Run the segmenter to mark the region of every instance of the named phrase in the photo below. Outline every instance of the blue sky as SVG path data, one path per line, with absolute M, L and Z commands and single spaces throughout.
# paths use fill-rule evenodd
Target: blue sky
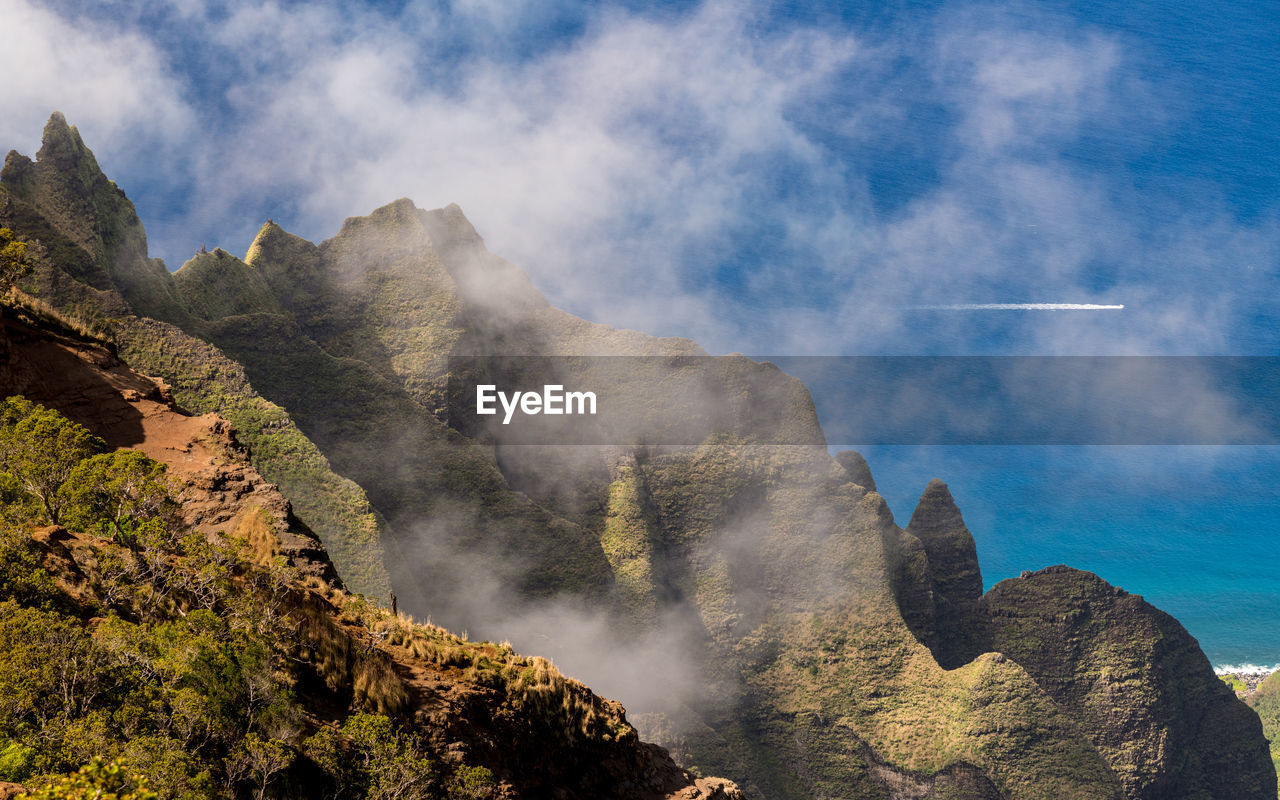
M 139 208 L 155 249 L 174 268 L 203 244 L 241 252 L 267 216 L 316 241 L 335 233 L 342 220 L 406 195 L 425 208 L 458 201 L 494 250 L 526 269 L 554 303 L 601 322 L 698 339 L 715 352 L 857 353 L 972 352 L 1272 353 L 1275 349 L 1276 183 L 1280 174 L 1279 17 L 1260 4 L 1074 3 L 627 3 L 591 5 L 471 0 L 455 3 L 51 2 L 0 0 L 10 43 L 0 55 L 0 104 L 0 144 L 31 153 L 50 110 L 63 110 Z M 1123 302 L 1121 313 L 903 312 L 905 306 L 971 302 Z

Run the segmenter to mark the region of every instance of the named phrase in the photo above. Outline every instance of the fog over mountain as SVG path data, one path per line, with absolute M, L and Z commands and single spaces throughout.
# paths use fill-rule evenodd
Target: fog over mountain
M 1271 797 L 1276 781 L 1260 719 L 1216 676 L 1196 642 L 1175 619 L 1089 573 L 1058 566 L 1002 582 L 985 594 L 973 536 L 945 484 L 931 482 L 906 528 L 898 526 L 864 460 L 829 455 L 812 399 L 800 382 L 772 365 L 737 356 L 706 359 L 696 344 L 588 322 L 553 307 L 516 266 L 491 252 L 457 205 L 427 212 L 404 198 L 345 221 L 336 235 L 315 245 L 268 220 L 241 259 L 220 248 L 199 253 L 172 274 L 150 255 L 133 203 L 104 175 L 76 128 L 55 112 L 35 160 L 11 152 L 0 175 L 0 223 L 32 246 L 34 269 L 10 313 L 23 326 L 36 314 L 107 343 L 127 364 L 168 381 L 178 402 L 193 412 L 225 415 L 244 439 L 251 464 L 292 498 L 298 524 L 332 555 L 338 578 L 366 596 L 359 623 L 387 633 L 376 674 L 451 670 L 453 656 L 412 642 L 442 638 L 449 649 L 471 646 L 434 628 L 383 620 L 380 603 L 464 632 L 551 654 L 564 669 L 623 698 L 642 734 L 669 748 L 677 764 L 730 776 L 748 797 L 880 797 L 907 790 L 921 797 L 999 798 L 1212 796 Z M 572 794 L 615 780 L 623 797 L 673 791 L 684 781 L 710 797 L 739 790 L 680 770 L 580 687 L 504 646 L 480 643 L 461 679 L 488 687 L 501 719 L 539 702 L 554 738 L 611 753 L 606 770 L 579 778 L 500 754 L 510 730 L 485 731 L 484 747 L 457 749 L 448 739 L 475 722 L 412 712 L 430 704 L 420 684 L 355 671 L 324 678 L 347 704 L 341 730 L 364 708 L 403 726 L 456 781 L 480 767 L 494 788 L 529 797 L 552 785 Z M 486 426 L 449 413 L 449 404 L 475 397 L 475 384 L 527 385 L 599 386 L 635 426 L 617 444 L 520 444 L 502 425 Z M 272 738 L 286 764 L 301 765 L 315 746 L 307 726 Z M 253 528 L 247 535 L 270 561 L 287 537 Z M 216 543 L 245 529 L 243 521 L 206 533 Z M 665 444 L 673 427 L 691 443 Z
M 916 1 L 898 3 L 615 0 L 606 3 L 358 0 L 0 0 L 0 216 L 15 286 L 0 285 L 0 399 L 22 393 L 0 415 L 0 690 L 0 779 L 36 788 L 105 758 L 167 797 L 481 797 L 1134 799 L 1275 796 L 1276 683 L 1223 683 L 1213 665 L 1280 663 L 1278 371 L 1264 361 L 1280 349 L 1280 19 L 1248 4 Z M 600 415 L 472 414 L 476 388 L 592 391 Z M 71 662 L 92 664 L 94 690 L 58 709 L 12 675 L 60 675 Z M 34 421 L 82 425 L 83 451 L 28 443 Z M 49 494 L 28 476 L 65 451 L 77 478 Z

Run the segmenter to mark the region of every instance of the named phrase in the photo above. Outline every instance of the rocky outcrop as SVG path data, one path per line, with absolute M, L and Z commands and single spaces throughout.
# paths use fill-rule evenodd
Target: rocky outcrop
M 282 553 L 300 571 L 336 584 L 341 583 L 316 535 L 294 518 L 289 501 L 254 469 L 228 422 L 212 414 L 192 416 L 175 406 L 166 386 L 127 367 L 108 346 L 55 327 L 55 322 L 17 308 L 0 307 L 0 396 L 18 395 L 58 411 L 98 435 L 111 447 L 136 449 L 168 466 L 168 473 L 179 481 L 184 523 L 209 535 L 242 535 L 265 554 Z
M 983 651 L 978 603 L 983 587 L 974 540 L 945 483 L 935 478 L 928 484 L 904 533 L 920 542 L 928 567 L 927 571 L 933 603 L 932 625 L 920 608 L 921 602 L 904 597 L 912 618 L 908 621 L 930 647 L 942 667 L 953 669 L 966 663 Z M 902 576 L 903 587 L 911 587 L 916 596 L 921 595 L 920 581 L 925 575 L 925 569 L 912 566 L 910 572 Z M 908 564 L 913 564 L 914 544 L 908 539 L 902 547 Z
M 980 769 L 963 762 L 957 762 L 934 774 L 914 774 L 886 764 L 869 748 L 864 748 L 861 754 L 868 764 L 868 772 L 886 790 L 890 800 L 998 800 L 1007 799 Z
M 1059 565 L 1001 582 L 982 598 L 981 607 L 990 622 L 990 646 L 1021 664 L 1045 690 L 1077 719 L 1123 783 L 1126 798 L 1133 800 L 1236 798 L 1269 799 L 1276 796 L 1276 777 L 1259 720 L 1216 675 L 1196 642 L 1174 618 L 1088 572 Z
M 851 481 L 871 491 L 878 491 L 875 482 L 868 464 L 862 454 L 854 450 L 844 450 L 835 454 L 835 459 L 845 470 Z

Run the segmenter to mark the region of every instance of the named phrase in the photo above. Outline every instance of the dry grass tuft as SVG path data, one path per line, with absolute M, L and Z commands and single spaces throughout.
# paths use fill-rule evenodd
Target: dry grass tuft
M 357 700 L 382 714 L 404 711 L 410 701 L 407 690 L 395 672 L 389 654 L 381 648 L 398 648 L 420 663 L 454 675 L 457 679 L 498 693 L 503 702 L 555 736 L 572 743 L 585 740 L 618 741 L 637 735 L 626 723 L 620 706 L 597 697 L 579 682 L 563 675 L 548 658 L 518 655 L 509 642 L 471 642 L 433 624 L 416 622 L 411 616 L 375 606 L 362 597 L 337 591 L 332 598 L 341 622 L 363 628 L 369 641 L 363 642 L 326 615 L 323 624 L 315 624 L 309 635 L 317 641 L 317 653 L 328 680 L 352 679 Z
M 403 683 L 392 667 L 389 657 L 384 653 L 374 650 L 360 658 L 353 683 L 356 699 L 368 708 L 380 714 L 389 715 L 399 714 L 407 708 L 409 701 L 409 695 Z
M 0 300 L 4 305 L 8 306 L 21 316 L 26 316 L 32 322 L 45 327 L 51 327 L 87 340 L 110 347 L 113 343 L 105 319 L 91 319 L 60 311 L 45 301 L 24 292 L 15 287 L 11 287 Z

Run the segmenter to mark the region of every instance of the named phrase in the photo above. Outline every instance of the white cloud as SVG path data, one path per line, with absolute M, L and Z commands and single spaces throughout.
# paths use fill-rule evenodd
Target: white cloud
M 313 240 L 333 234 L 342 219 L 407 195 L 426 208 L 458 201 L 494 250 L 524 268 L 555 303 L 602 322 L 698 338 L 717 351 L 892 352 L 990 347 L 1059 352 L 1075 349 L 1208 351 L 1227 347 L 1238 318 L 1220 262 L 1239 263 L 1231 279 L 1262 297 L 1269 279 L 1244 265 L 1274 263 L 1279 238 L 1272 221 L 1242 226 L 1213 198 L 1139 195 L 1122 172 L 1098 169 L 1065 154 L 1084 134 L 1118 127 L 1159 125 L 1162 90 L 1134 80 L 1124 35 L 1069 28 L 1032 12 L 946 11 L 879 36 L 831 27 L 776 27 L 749 3 L 710 0 L 689 13 L 656 15 L 576 9 L 582 32 L 530 50 L 526 36 L 570 11 L 528 4 L 501 8 L 485 0 L 394 14 L 334 4 L 155 2 L 145 8 L 176 26 L 162 34 L 132 11 L 131 22 L 97 23 L 89 12 L 64 18 L 20 0 L 0 0 L 6 19 L 21 26 L 20 49 L 0 53 L 0 68 L 23 77 L 0 88 L 8 113 L 0 122 L 4 142 L 28 143 L 53 106 L 64 110 L 136 200 L 129 172 L 155 184 L 158 170 L 141 166 L 157 147 L 184 155 L 179 180 L 192 179 L 186 207 L 166 220 L 144 219 L 164 254 L 192 252 L 205 241 L 241 250 L 266 215 Z M 1125 303 L 1120 319 L 951 320 L 901 316 L 902 305 L 1017 302 Z M 897 145 L 928 161 L 933 175 L 889 206 L 876 206 L 871 159 Z M 184 67 L 182 47 L 199 44 L 203 66 Z M 757 248 L 766 255 L 744 267 L 734 260 Z M 913 116 L 925 112 L 938 116 L 932 128 Z
M 269 31 L 276 51 L 299 54 L 271 78 L 255 73 L 228 92 L 240 123 L 205 156 L 201 182 L 205 205 L 195 216 L 221 222 L 267 193 L 293 198 L 299 213 L 292 224 L 309 237 L 328 235 L 345 215 L 363 213 L 396 197 L 407 196 L 428 207 L 459 201 L 495 250 L 526 268 L 553 297 L 599 319 L 644 327 L 653 322 L 649 308 L 618 306 L 619 297 L 688 296 L 682 271 L 720 267 L 682 262 L 682 250 L 692 243 L 722 237 L 742 220 L 743 207 L 770 190 L 757 163 L 786 157 L 820 172 L 823 155 L 787 119 L 791 109 L 830 82 L 859 55 L 853 39 L 807 29 L 758 41 L 748 10 L 713 2 L 689 18 L 660 22 L 619 14 L 601 15 L 578 42 L 527 63 L 481 58 L 460 64 L 455 84 L 437 87 L 422 77 L 416 31 L 380 30 L 376 42 L 355 30 L 340 38 L 325 26 L 341 24 L 310 8 L 236 11 L 220 35 L 225 41 L 246 42 L 244 31 Z M 692 316 L 707 315 L 709 304 L 693 301 Z
M 25 149 L 39 140 L 39 135 L 52 110 L 62 110 L 92 146 L 111 152 L 121 152 L 126 142 L 134 151 L 129 161 L 143 161 L 147 147 L 177 143 L 189 130 L 193 117 L 184 103 L 180 84 L 170 76 L 163 54 L 140 32 L 110 25 L 71 21 L 26 0 L 0 0 L 0 18 L 4 23 L 5 46 L 0 47 L 0 107 L 0 142 Z
M 1117 42 L 1096 34 L 1076 41 L 1034 32 L 1003 29 L 998 26 L 992 29 L 964 29 L 941 36 L 936 76 L 953 102 L 957 103 L 964 118 L 960 132 L 967 145 L 989 151 L 1049 139 L 1061 141 L 1076 134 L 1083 122 L 1107 110 L 1116 99 L 1111 92 L 1115 73 L 1121 61 Z

